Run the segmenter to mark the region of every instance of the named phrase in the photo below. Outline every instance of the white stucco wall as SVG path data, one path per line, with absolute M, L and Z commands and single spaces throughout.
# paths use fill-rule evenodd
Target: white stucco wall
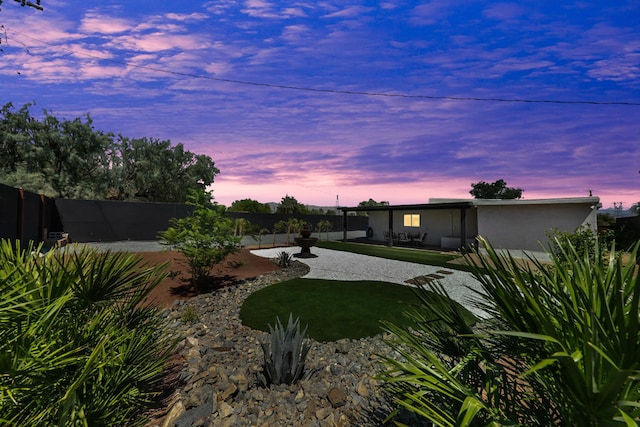
M 591 227 L 593 231 L 597 232 L 597 215 L 594 203 L 557 203 L 528 204 L 482 205 L 477 206 L 478 224 L 478 234 L 488 239 L 495 248 L 534 251 L 540 251 L 548 248 L 549 241 L 546 234 L 553 228 L 572 232 L 578 227 L 585 225 Z

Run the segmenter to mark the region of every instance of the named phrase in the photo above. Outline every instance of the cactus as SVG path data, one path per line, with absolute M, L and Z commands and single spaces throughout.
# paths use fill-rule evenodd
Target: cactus
M 261 385 L 267 387 L 272 384 L 276 385 L 281 384 L 293 384 L 305 375 L 305 360 L 310 346 L 304 339 L 307 330 L 306 326 L 301 332 L 299 317 L 294 321 L 291 313 L 285 330 L 279 318 L 277 316 L 275 328 L 269 325 L 271 335 L 270 342 L 260 342 L 264 355 L 263 373 L 258 373 L 258 379 Z

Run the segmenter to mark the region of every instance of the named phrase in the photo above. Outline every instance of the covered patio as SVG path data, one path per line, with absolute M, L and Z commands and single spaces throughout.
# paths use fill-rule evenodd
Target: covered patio
M 395 245 L 421 247 L 433 249 L 453 249 L 467 247 L 470 242 L 467 233 L 476 234 L 475 220 L 469 223 L 468 209 L 475 211 L 473 202 L 468 201 L 438 203 L 364 207 L 342 207 L 338 208 L 343 212 L 343 229 L 347 230 L 350 213 L 365 212 L 369 214 L 370 220 L 366 240 L 373 242 L 382 242 L 389 246 Z M 457 224 L 450 227 L 451 232 L 443 234 L 441 225 L 435 226 L 430 225 L 429 212 L 439 211 L 441 215 L 432 215 L 431 222 L 441 221 L 442 213 L 449 213 L 448 217 L 451 222 L 455 215 Z M 347 236 L 343 235 L 343 240 L 347 241 Z M 375 232 L 372 227 L 378 228 Z M 402 234 L 406 236 L 399 238 Z

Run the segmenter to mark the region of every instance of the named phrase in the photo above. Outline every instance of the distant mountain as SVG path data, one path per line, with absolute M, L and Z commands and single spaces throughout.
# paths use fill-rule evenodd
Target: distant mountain
M 632 205 L 629 209 L 623 210 L 624 209 L 615 208 L 599 209 L 597 214 L 608 214 L 616 218 L 619 217 L 624 217 L 635 216 L 639 215 L 638 209 L 638 205 Z

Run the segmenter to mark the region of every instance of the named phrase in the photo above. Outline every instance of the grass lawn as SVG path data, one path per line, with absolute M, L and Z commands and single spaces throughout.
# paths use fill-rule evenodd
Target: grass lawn
M 291 313 L 300 318 L 302 327 L 308 325 L 307 337 L 324 342 L 346 338 L 357 339 L 381 333 L 380 320 L 386 320 L 402 326 L 408 323 L 402 313 L 410 306 L 419 303 L 414 288 L 391 283 L 374 281 L 358 281 L 354 282 L 299 278 L 266 287 L 250 295 L 245 301 L 239 314 L 243 324 L 256 329 L 268 331 L 268 324 L 275 325 L 277 315 L 284 324 Z M 468 311 L 469 322 L 476 318 Z M 433 298 L 442 298 L 432 292 Z
M 449 261 L 460 257 L 460 254 L 452 254 L 429 250 L 393 247 L 370 244 L 332 241 L 318 241 L 315 246 L 322 248 L 343 251 L 389 259 L 436 266 L 442 266 L 447 268 L 465 271 L 470 271 L 465 265 L 448 264 Z

